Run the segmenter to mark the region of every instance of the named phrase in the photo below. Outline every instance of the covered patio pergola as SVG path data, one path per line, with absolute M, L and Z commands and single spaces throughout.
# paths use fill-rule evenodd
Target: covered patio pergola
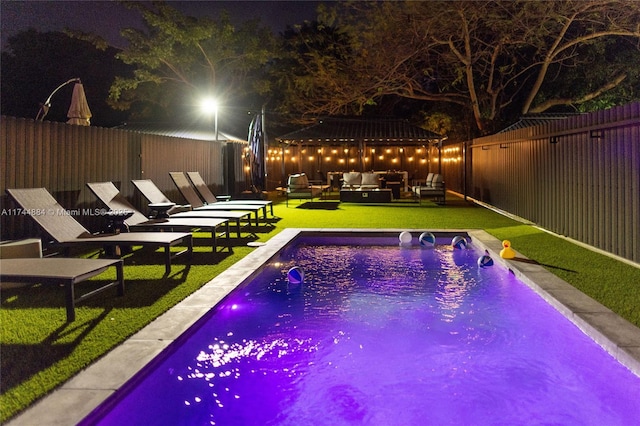
M 286 182 L 288 174 L 304 172 L 312 179 L 319 180 L 331 184 L 330 176 L 334 173 L 341 173 L 351 171 L 386 171 L 403 172 L 409 180 L 424 179 L 429 172 L 440 170 L 442 142 L 446 137 L 410 124 L 405 120 L 391 119 L 343 118 L 332 117 L 321 119 L 315 124 L 276 138 L 277 146 L 271 146 L 267 153 L 267 164 L 271 176 L 280 176 L 280 182 Z

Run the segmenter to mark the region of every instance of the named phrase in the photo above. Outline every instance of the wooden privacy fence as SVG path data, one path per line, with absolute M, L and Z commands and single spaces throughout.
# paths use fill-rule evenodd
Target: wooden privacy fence
M 543 228 L 640 264 L 640 102 L 627 105 L 593 113 L 579 115 L 538 125 L 475 139 L 469 143 L 448 145 L 443 154 L 443 172 L 447 187 L 532 222 Z
M 0 160 L 2 165 L 0 187 L 2 205 L 1 230 L 3 240 L 32 236 L 37 232 L 30 220 L 25 220 L 24 216 L 6 195 L 6 188 L 43 187 L 50 191 L 65 209 L 70 210 L 89 230 L 99 230 L 103 220 L 92 211 L 100 206 L 85 185 L 88 182 L 113 181 L 124 195 L 143 211 L 146 205 L 135 192 L 130 179 L 152 179 L 173 201 L 184 202 L 169 177 L 169 171 L 199 171 L 214 191 L 220 193 L 226 190 L 234 193 L 244 189 L 243 149 L 246 144 L 235 142 L 213 142 L 147 134 L 125 130 L 83 126 L 2 116 L 0 123 Z

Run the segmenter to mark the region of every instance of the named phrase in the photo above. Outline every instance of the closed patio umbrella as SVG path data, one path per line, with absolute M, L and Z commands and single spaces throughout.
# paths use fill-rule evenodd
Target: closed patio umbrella
M 70 107 L 67 116 L 69 119 L 66 124 L 89 126 L 92 115 L 87 102 L 83 86 L 79 81 L 74 86 Z
M 252 190 L 259 193 L 265 189 L 265 165 L 264 158 L 265 150 L 264 146 L 265 142 L 265 137 L 263 123 L 263 114 L 257 114 L 253 119 L 250 125 L 248 139 L 250 151 L 250 162 Z

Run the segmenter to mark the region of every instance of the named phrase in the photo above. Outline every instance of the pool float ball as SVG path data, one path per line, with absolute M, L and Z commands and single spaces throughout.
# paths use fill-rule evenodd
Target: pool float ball
M 436 241 L 436 238 L 434 234 L 430 232 L 423 232 L 419 237 L 419 241 L 421 246 L 430 247 L 434 246 Z
M 505 240 L 502 242 L 503 248 L 500 252 L 500 257 L 506 259 L 513 259 L 516 255 L 515 251 L 511 248 L 511 244 L 509 240 Z
M 482 268 L 485 267 L 492 266 L 494 262 L 493 261 L 488 252 L 488 251 L 485 250 L 485 254 L 479 257 L 477 262 L 478 266 Z
M 464 237 L 460 236 L 455 236 L 452 240 L 451 245 L 452 245 L 454 249 L 465 249 L 467 245 L 467 241 Z
M 407 231 L 404 231 L 399 234 L 399 239 L 402 244 L 406 244 L 411 243 L 412 239 L 412 235 L 411 233 Z
M 298 266 L 295 266 L 288 270 L 287 276 L 288 282 L 292 284 L 299 284 L 303 283 L 304 279 L 304 272 L 302 268 Z

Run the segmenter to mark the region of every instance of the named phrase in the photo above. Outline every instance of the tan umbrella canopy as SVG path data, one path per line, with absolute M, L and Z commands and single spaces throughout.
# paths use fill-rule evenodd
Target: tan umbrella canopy
M 67 116 L 69 119 L 66 124 L 89 126 L 92 115 L 87 102 L 83 86 L 79 81 L 75 83 L 70 106 Z

